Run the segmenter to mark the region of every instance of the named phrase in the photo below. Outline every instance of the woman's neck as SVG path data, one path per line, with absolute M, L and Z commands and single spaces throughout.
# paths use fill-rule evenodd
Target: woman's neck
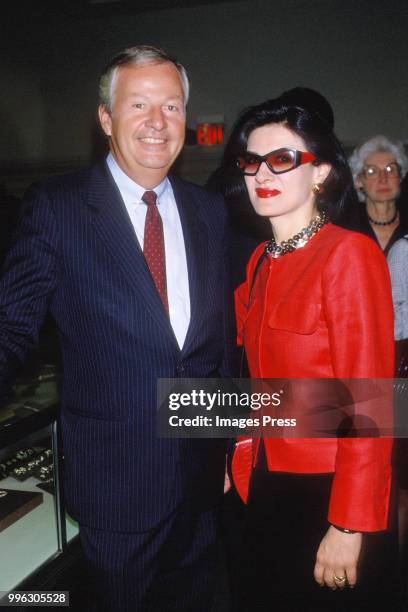
M 366 208 L 368 216 L 375 221 L 380 222 L 387 222 L 391 220 L 395 216 L 396 212 L 396 205 L 395 200 L 388 201 L 382 202 L 378 202 L 371 200 L 368 197 L 366 203 Z
M 278 244 L 291 238 L 296 234 L 309 225 L 312 220 L 318 213 L 317 209 L 314 206 L 311 212 L 310 208 L 308 211 L 302 211 L 296 210 L 291 214 L 287 214 L 277 217 L 271 217 L 270 220 L 275 241 Z

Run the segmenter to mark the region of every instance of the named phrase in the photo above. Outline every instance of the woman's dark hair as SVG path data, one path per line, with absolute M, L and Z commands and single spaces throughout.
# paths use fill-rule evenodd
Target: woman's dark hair
M 324 193 L 316 195 L 316 203 L 319 210 L 325 210 L 332 221 L 340 221 L 347 209 L 356 205 L 356 196 L 351 173 L 346 156 L 340 143 L 334 133 L 334 119 L 331 106 L 323 96 L 312 89 L 298 87 L 285 92 L 280 96 L 245 110 L 236 123 L 226 147 L 223 159 L 224 194 L 228 202 L 242 202 L 242 197 L 246 191 L 244 177 L 236 164 L 237 158 L 247 150 L 247 144 L 250 133 L 255 129 L 268 124 L 283 123 L 292 131 L 303 139 L 308 151 L 314 154 L 319 162 L 327 162 L 333 167 L 324 183 Z

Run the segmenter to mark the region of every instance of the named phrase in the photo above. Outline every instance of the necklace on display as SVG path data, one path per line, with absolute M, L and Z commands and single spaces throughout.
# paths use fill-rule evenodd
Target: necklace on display
M 367 214 L 369 222 L 375 225 L 382 226 L 386 226 L 391 225 L 397 220 L 398 216 L 398 211 L 397 209 L 393 217 L 389 221 L 383 222 L 377 221 L 371 218 L 370 215 Z
M 275 258 L 277 258 L 281 256 L 294 251 L 305 246 L 309 241 L 327 222 L 327 215 L 323 212 L 314 217 L 311 221 L 308 226 L 304 228 L 289 239 L 278 244 L 273 237 L 266 245 L 265 248 L 265 252 Z

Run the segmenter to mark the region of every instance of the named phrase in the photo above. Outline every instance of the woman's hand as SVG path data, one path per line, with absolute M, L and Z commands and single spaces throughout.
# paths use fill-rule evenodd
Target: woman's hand
M 224 487 L 224 494 L 228 493 L 232 487 L 229 475 L 227 471 L 225 472 Z
M 319 547 L 314 572 L 314 576 L 317 583 L 322 586 L 325 584 L 332 588 L 344 588 L 347 584 L 353 588 L 357 581 L 357 566 L 361 550 L 362 542 L 362 533 L 344 533 L 332 526 L 330 526 Z
M 224 494 L 228 493 L 230 490 L 232 486 L 228 471 L 228 455 L 226 456 L 225 467 L 224 487 Z

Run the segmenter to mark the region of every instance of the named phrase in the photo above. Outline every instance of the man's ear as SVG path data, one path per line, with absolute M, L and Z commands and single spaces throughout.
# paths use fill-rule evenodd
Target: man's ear
M 112 123 L 111 116 L 105 105 L 101 104 L 98 109 L 98 113 L 101 126 L 104 132 L 108 137 L 112 135 Z

